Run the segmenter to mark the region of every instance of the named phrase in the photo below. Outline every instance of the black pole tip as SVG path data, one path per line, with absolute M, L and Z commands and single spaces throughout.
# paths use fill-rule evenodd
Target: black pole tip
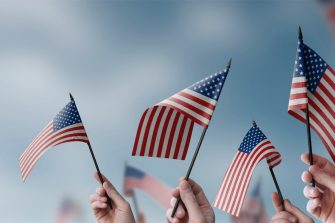
M 255 120 L 252 120 L 252 123 L 254 127 L 257 127 L 257 124 Z
M 300 25 L 299 28 L 298 37 L 301 41 L 303 38 L 303 36 L 302 31 Z
M 69 94 L 71 101 L 74 101 L 74 99 L 71 93 L 69 93 Z
M 231 66 L 232 60 L 232 58 L 230 58 L 226 67 L 228 70 Z

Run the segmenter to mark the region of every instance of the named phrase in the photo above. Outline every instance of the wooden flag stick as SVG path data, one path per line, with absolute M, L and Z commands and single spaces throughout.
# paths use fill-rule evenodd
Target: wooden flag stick
M 134 206 L 134 208 L 137 221 L 138 219 L 140 214 L 138 206 L 137 198 L 135 192 L 136 191 L 133 191 L 132 198 Z
M 201 147 L 202 142 L 206 133 L 208 127 L 205 127 L 202 132 L 201 136 L 198 142 L 198 144 L 192 159 L 186 175 L 185 178 L 186 181 L 188 181 L 193 168 L 195 162 Z M 181 198 L 180 195 L 177 199 L 172 212 L 171 216 L 172 218 L 174 217 L 180 202 L 181 202 Z M 228 72 L 231 66 L 232 58 L 231 60 L 231 57 L 226 67 L 226 68 Z
M 314 165 L 313 158 L 312 144 L 311 137 L 310 122 L 309 111 L 309 107 L 307 102 L 307 107 L 305 112 L 306 114 L 306 125 L 307 131 L 308 145 L 309 157 L 310 165 Z M 299 25 L 299 32 L 298 37 L 301 45 L 302 43 L 303 45 L 303 37 L 301 28 Z M 315 187 L 315 181 L 316 180 L 312 179 L 312 186 Z
M 101 184 L 102 186 L 104 182 L 104 180 L 101 173 L 97 162 L 91 145 L 89 139 L 87 144 L 90 151 L 90 153 L 94 162 L 95 167 L 97 171 Z M 107 202 L 110 207 L 111 208 L 112 208 L 112 204 L 111 200 L 108 195 L 107 198 Z M 75 101 L 71 93 L 69 93 L 71 101 L 72 101 L 76 102 Z M 78 112 L 79 114 L 79 111 Z M 86 133 L 86 130 L 85 131 Z
M 284 201 L 280 188 L 275 175 L 273 170 L 269 165 L 269 169 L 270 171 L 274 182 L 278 193 L 281 200 L 281 204 L 282 204 L 283 211 L 285 211 Z

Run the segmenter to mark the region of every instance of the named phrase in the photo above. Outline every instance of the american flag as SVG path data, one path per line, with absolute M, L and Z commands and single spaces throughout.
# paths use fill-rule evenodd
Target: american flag
M 52 121 L 48 123 L 46 127 L 42 130 L 28 147 L 21 156 L 19 160 L 21 171 L 23 181 L 25 181 L 32 169 L 39 159 L 47 149 L 63 143 L 78 141 L 88 143 L 89 141 L 84 127 L 75 103 L 74 101 L 71 101 L 60 111 Z
M 215 207 L 238 217 L 240 213 L 243 202 L 254 170 L 259 162 L 267 157 L 269 166 L 272 168 L 278 165 L 281 161 L 281 157 L 272 144 L 254 122 L 252 129 L 251 127 L 240 146 L 225 176 L 222 184 L 215 200 L 214 205 Z
M 139 124 L 134 144 L 132 155 L 178 159 L 184 160 L 186 157 L 193 129 L 194 122 L 206 128 L 210 121 L 218 100 L 229 70 L 229 66 L 224 71 L 211 75 L 174 95 L 166 99 L 152 107 L 147 109 L 143 114 Z
M 149 195 L 159 203 L 165 208 L 170 208 L 170 201 L 172 197 L 172 193 L 173 189 L 153 177 L 134 167 L 128 165 L 125 170 L 124 185 L 124 194 L 127 196 L 132 196 L 133 192 L 135 188 L 139 189 L 145 192 Z
M 334 34 L 335 34 L 335 1 L 333 0 L 320 0 L 321 4 L 322 2 L 323 9 L 325 13 L 325 16 L 327 20 L 329 23 L 330 27 Z
M 261 196 L 261 181 L 259 180 L 256 185 L 251 194 L 246 199 L 242 207 L 239 217 L 231 216 L 231 223 L 269 223 L 269 219 Z
M 333 160 L 335 162 L 335 124 L 334 120 L 335 116 L 335 71 L 314 51 L 299 39 L 297 53 L 294 70 L 291 90 L 288 109 L 289 114 L 290 114 L 302 122 L 306 123 L 306 110 L 308 105 L 310 121 L 310 127 L 318 134 Z
M 80 209 L 77 203 L 76 203 L 70 199 L 66 198 L 62 203 L 58 214 L 56 218 L 56 223 L 66 223 L 70 222 L 70 220 L 80 215 Z

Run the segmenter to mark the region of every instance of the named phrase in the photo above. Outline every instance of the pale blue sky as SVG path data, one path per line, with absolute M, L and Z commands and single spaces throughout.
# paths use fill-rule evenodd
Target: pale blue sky
M 122 185 L 124 160 L 173 186 L 177 185 L 179 177 L 185 174 L 201 131 L 200 127 L 195 128 L 187 161 L 164 160 L 150 158 L 130 157 L 131 150 L 140 116 L 145 109 L 206 76 L 222 69 L 232 56 L 233 64 L 191 177 L 201 184 L 210 201 L 214 200 L 223 176 L 246 132 L 251 126 L 251 120 L 256 119 L 259 126 L 282 154 L 284 162 L 275 170 L 284 196 L 304 210 L 306 203 L 302 193 L 303 185 L 299 177 L 306 167 L 300 162 L 300 154 L 307 150 L 306 131 L 303 125 L 287 114 L 287 107 L 291 77 L 295 55 L 298 25 L 302 26 L 306 43 L 316 50 L 331 66 L 335 64 L 334 41 L 322 16 L 322 11 L 314 1 L 247 0 L 206 2 L 195 1 L 179 2 L 152 1 L 148 2 L 71 1 L 23 2 L 8 1 L 0 4 L 0 65 L 1 69 L 0 98 L 2 108 L 1 123 L 0 176 L 0 222 L 52 223 L 62 199 L 69 196 L 81 203 L 87 222 L 94 222 L 87 197 L 99 186 L 92 177 L 94 166 L 86 145 L 81 143 L 66 144 L 50 150 L 42 157 L 25 183 L 21 182 L 18 161 L 20 155 L 35 136 L 60 109 L 69 101 L 68 92 L 72 92 L 75 98 L 101 169 L 120 190 Z M 146 213 L 149 223 L 165 222 L 165 211 L 142 192 L 137 192 L 140 208 Z M 262 192 L 269 215 L 273 213 L 270 194 L 275 188 L 265 162 L 256 169 L 252 185 L 260 175 L 264 182 Z M 320 141 L 313 132 L 313 144 L 316 152 L 329 157 Z M 227 222 L 228 214 L 215 210 L 218 222 Z

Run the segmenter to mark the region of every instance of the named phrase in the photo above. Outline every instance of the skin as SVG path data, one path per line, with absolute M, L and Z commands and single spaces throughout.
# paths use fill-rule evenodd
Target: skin
M 277 193 L 273 193 L 272 196 L 273 205 L 275 209 L 276 213 L 272 218 L 270 222 L 271 223 L 314 223 L 314 221 L 308 216 L 301 211 L 301 210 L 296 207 L 288 200 L 287 199 L 284 201 L 285 211 L 283 209 L 280 197 Z
M 333 163 L 329 161 L 324 157 L 313 154 L 314 165 L 310 166 L 308 171 L 303 172 L 302 177 L 303 182 L 308 184 L 312 182 L 312 179 L 314 179 L 316 183 L 316 188 L 309 185 L 306 185 L 303 192 L 305 197 L 309 200 L 306 207 L 307 211 L 325 223 L 335 223 L 335 167 Z M 301 155 L 301 159 L 305 164 L 309 165 L 309 157 L 307 153 Z
M 90 200 L 92 209 L 96 219 L 100 223 L 135 223 L 134 217 L 129 204 L 119 193 L 111 183 L 103 175 L 104 182 L 102 188 L 98 188 L 95 193 L 90 196 Z M 111 209 L 107 203 L 107 195 L 111 199 L 112 203 L 112 207 Z M 94 176 L 99 183 L 100 183 L 99 177 L 97 173 L 95 173 Z
M 167 210 L 167 218 L 169 223 L 215 223 L 215 216 L 213 210 L 204 193 L 201 187 L 191 179 L 187 181 L 182 178 L 181 177 L 179 185 L 173 192 L 173 197 L 171 200 L 171 208 Z M 176 201 L 180 195 L 182 202 L 178 207 L 175 217 L 171 219 L 171 214 Z

